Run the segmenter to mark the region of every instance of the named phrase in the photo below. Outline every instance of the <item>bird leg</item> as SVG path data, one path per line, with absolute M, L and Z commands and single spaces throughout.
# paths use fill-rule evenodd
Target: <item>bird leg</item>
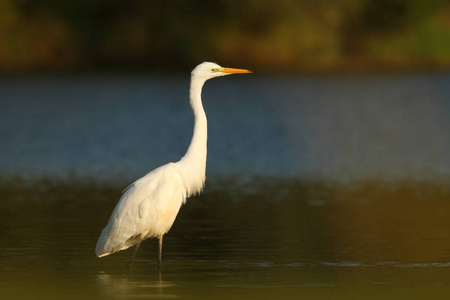
M 159 240 L 159 255 L 157 268 L 160 270 L 162 266 L 162 248 L 163 240 L 163 236 L 162 236 L 158 238 Z
M 130 259 L 127 265 L 127 269 L 130 271 L 132 268 L 132 263 L 137 252 L 140 246 L 141 241 L 139 241 L 136 245 L 131 257 L 130 258 Z

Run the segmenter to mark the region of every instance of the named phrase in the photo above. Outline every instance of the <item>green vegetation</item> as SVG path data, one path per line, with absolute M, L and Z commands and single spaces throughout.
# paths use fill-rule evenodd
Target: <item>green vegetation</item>
M 443 68 L 450 67 L 450 2 L 441 0 L 306 0 L 301 1 L 283 0 L 272 1 L 204 0 L 183 1 L 87 0 L 70 1 L 54 0 L 0 0 L 0 72 L 58 71 L 143 70 L 169 66 L 183 68 L 205 60 L 217 61 L 222 64 L 250 67 L 271 71 L 314 71 Z

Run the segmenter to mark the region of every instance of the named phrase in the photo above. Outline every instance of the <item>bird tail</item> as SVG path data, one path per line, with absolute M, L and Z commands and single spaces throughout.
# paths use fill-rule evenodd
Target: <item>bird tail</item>
M 121 240 L 120 241 L 115 239 L 110 238 L 108 227 L 103 229 L 100 237 L 96 245 L 95 251 L 96 255 L 100 258 L 128 248 L 136 244 L 139 240 L 138 236 L 134 236 L 130 238 L 125 241 Z

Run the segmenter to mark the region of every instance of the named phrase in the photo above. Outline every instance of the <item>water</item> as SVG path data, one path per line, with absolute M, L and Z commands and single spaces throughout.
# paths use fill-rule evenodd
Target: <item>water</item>
M 258 188 L 251 189 L 225 182 L 218 182 L 202 196 L 191 199 L 182 209 L 172 229 L 165 239 L 163 269 L 161 273 L 156 270 L 157 240 L 149 240 L 143 243 L 131 273 L 125 267 L 132 250 L 123 251 L 100 260 L 94 256 L 94 246 L 100 230 L 104 225 L 121 190 L 105 186 L 93 186 L 53 184 L 42 182 L 37 186 L 10 185 L 2 190 L 2 233 L 0 284 L 2 294 L 14 299 L 32 298 L 37 299 L 79 298 L 94 299 L 121 298 L 161 298 L 174 297 L 200 299 L 244 299 L 248 297 L 294 299 L 305 297 L 313 299 L 347 299 L 353 297 L 372 299 L 383 297 L 390 299 L 408 299 L 412 296 L 442 297 L 450 295 L 450 230 L 448 216 L 450 211 L 449 190 L 426 183 L 405 182 L 388 185 L 383 183 L 345 184 L 307 184 L 299 182 L 264 182 L 259 181 L 247 183 Z
M 256 75 L 225 77 L 207 82 L 203 95 L 205 107 L 209 120 L 208 176 L 236 174 L 275 176 L 292 176 L 310 179 L 355 179 L 379 177 L 388 178 L 410 178 L 447 177 L 450 172 L 450 160 L 448 154 L 450 147 L 450 75 L 445 73 L 427 75 L 305 78 L 287 77 L 282 78 L 260 77 Z M 185 152 L 191 137 L 193 121 L 188 101 L 188 78 L 184 77 L 106 77 L 20 78 L 0 80 L 0 133 L 2 174 L 9 176 L 62 178 L 89 177 L 108 182 L 114 180 L 131 181 L 159 165 L 179 159 Z
M 187 201 L 165 241 L 162 273 L 156 270 L 157 242 L 151 239 L 143 243 L 131 272 L 125 268 L 132 249 L 99 259 L 94 256 L 95 243 L 124 187 L 154 167 L 182 156 L 189 142 L 192 129 L 192 117 L 185 97 L 188 87 L 186 78 L 131 77 L 3 78 L 0 82 L 1 103 L 0 120 L 0 162 L 2 166 L 0 185 L 0 294 L 7 299 L 107 299 L 115 298 L 258 299 L 403 299 L 444 298 L 450 296 L 450 186 L 449 181 L 450 119 L 448 74 L 423 75 L 296 78 L 234 77 L 208 82 L 204 91 L 205 106 L 209 119 L 208 177 L 205 193 Z

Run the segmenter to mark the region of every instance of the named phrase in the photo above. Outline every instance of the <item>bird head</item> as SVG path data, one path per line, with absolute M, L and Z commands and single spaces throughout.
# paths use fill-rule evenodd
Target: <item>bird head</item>
M 215 63 L 209 62 L 203 62 L 194 69 L 191 74 L 193 78 L 194 77 L 205 80 L 205 81 L 212 78 L 217 77 L 234 74 L 237 74 L 252 73 L 251 71 L 243 69 L 230 68 L 226 68 L 222 67 Z

